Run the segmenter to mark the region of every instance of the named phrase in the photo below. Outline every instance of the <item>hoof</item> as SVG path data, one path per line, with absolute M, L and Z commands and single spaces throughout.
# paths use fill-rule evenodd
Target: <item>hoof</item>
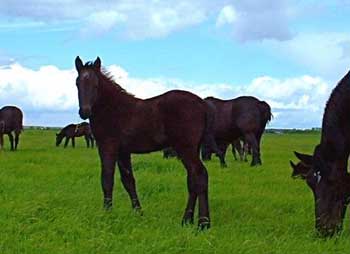
M 194 214 L 192 210 L 188 210 L 187 212 L 186 210 L 182 220 L 182 226 L 185 226 L 190 224 L 194 224 Z
M 260 165 L 261 165 L 261 163 L 254 161 L 253 161 L 250 166 L 252 167 L 256 167 Z
M 110 198 L 106 198 L 105 200 L 104 198 L 104 202 L 103 206 L 105 210 L 111 210 L 112 208 L 112 199 Z
M 133 209 L 136 214 L 140 216 L 143 216 L 144 214 L 142 209 L 139 205 L 139 207 L 134 207 Z
M 226 163 L 222 163 L 220 164 L 221 168 L 227 168 L 227 164 Z
M 198 222 L 198 231 L 202 231 L 207 230 L 210 228 L 210 219 L 207 217 L 201 217 Z

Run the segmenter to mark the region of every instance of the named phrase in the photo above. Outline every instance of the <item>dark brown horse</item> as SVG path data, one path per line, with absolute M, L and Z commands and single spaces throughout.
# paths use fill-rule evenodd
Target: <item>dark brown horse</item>
M 89 123 L 85 122 L 83 122 L 79 124 L 70 124 L 63 128 L 60 132 L 56 134 L 56 146 L 59 146 L 64 138 L 65 138 L 64 148 L 66 148 L 69 142 L 70 139 L 71 141 L 73 149 L 75 146 L 75 138 L 84 136 L 88 148 L 91 146 L 92 149 L 94 146 L 94 137 L 93 137 Z
M 200 229 L 209 228 L 210 224 L 208 200 L 208 174 L 199 157 L 199 150 L 201 142 L 212 132 L 207 120 L 208 109 L 205 102 L 197 96 L 191 93 L 178 90 L 170 91 L 159 96 L 144 100 L 136 98 L 113 81 L 109 74 L 101 69 L 101 61 L 98 57 L 93 63 L 89 62 L 84 65 L 78 56 L 75 63 L 78 74 L 76 84 L 78 89 L 79 107 L 79 114 L 82 119 L 90 119 L 91 127 L 98 146 L 102 169 L 102 187 L 104 195 L 104 206 L 109 209 L 112 205 L 112 196 L 114 181 L 115 166 L 117 162 L 121 176 L 121 180 L 130 197 L 133 208 L 140 211 L 141 207 L 137 194 L 135 181 L 132 170 L 131 153 L 147 153 L 169 147 L 173 147 L 182 161 L 187 171 L 188 200 L 182 221 L 184 224 L 193 222 L 194 213 L 197 197 L 199 201 L 199 214 L 198 225 Z
M 298 174 L 307 180 L 306 182 L 314 194 L 315 210 L 315 225 L 317 230 L 324 236 L 331 236 L 340 231 L 342 226 L 347 204 L 349 203 L 350 191 L 350 177 L 347 170 L 350 147 L 350 72 L 348 72 L 333 90 L 327 103 L 323 117 L 321 140 L 320 144 L 315 147 L 313 155 L 302 154 L 295 152 L 295 154 L 301 163 L 293 166 L 293 170 L 300 173 Z
M 215 140 L 217 144 L 229 144 L 241 137 L 251 146 L 253 158 L 251 164 L 253 166 L 261 164 L 260 151 L 260 140 L 267 124 L 272 118 L 271 108 L 267 103 L 250 96 L 244 96 L 229 100 L 223 100 L 212 97 L 205 98 L 205 101 L 210 104 L 214 105 L 216 110 L 214 130 L 215 136 Z M 202 154 L 206 159 L 208 152 L 203 145 L 204 150 Z
M 231 143 L 224 142 L 217 144 L 218 149 L 221 151 L 223 158 L 225 158 L 228 147 L 231 145 L 232 149 L 232 154 L 234 158 L 234 160 L 238 161 L 237 152 L 239 157 L 240 161 L 247 161 L 247 154 L 248 150 L 244 150 L 247 149 L 246 143 L 241 143 L 241 139 L 236 139 L 230 144 Z M 209 148 L 203 148 L 201 149 L 202 153 L 202 159 L 205 160 L 211 160 L 213 151 Z
M 23 128 L 23 115 L 22 111 L 18 108 L 14 106 L 6 106 L 0 109 L 0 150 L 3 146 L 3 134 L 7 134 L 9 138 L 12 152 L 13 151 L 18 149 L 17 148 L 19 141 L 19 136 Z M 13 136 L 13 132 L 15 136 L 14 138 Z

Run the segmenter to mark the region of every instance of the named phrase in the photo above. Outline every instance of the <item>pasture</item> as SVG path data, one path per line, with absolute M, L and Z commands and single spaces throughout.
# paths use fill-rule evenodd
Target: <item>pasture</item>
M 212 228 L 204 232 L 197 232 L 196 225 L 182 228 L 181 221 L 187 198 L 185 171 L 181 163 L 177 159 L 164 160 L 160 152 L 144 155 L 134 155 L 132 160 L 140 199 L 144 212 L 143 217 L 132 211 L 129 199 L 119 180 L 119 172 L 116 173 L 113 210 L 107 212 L 102 209 L 102 193 L 100 183 L 100 166 L 96 149 L 86 149 L 84 139 L 77 139 L 76 149 L 55 147 L 55 132 L 48 130 L 27 130 L 22 133 L 18 152 L 10 152 L 7 137 L 5 137 L 5 150 L 0 152 L 0 253 L 133 253 L 321 253 L 344 253 L 350 250 L 349 214 L 347 214 L 342 234 L 338 237 L 330 240 L 323 240 L 316 237 L 314 231 L 314 209 L 312 193 L 303 181 L 290 179 L 289 159 L 295 159 L 292 150 L 311 153 L 315 144 L 319 141 L 319 133 L 301 134 L 265 134 L 262 143 L 262 155 L 263 165 L 252 169 L 248 163 L 234 162 L 230 152 L 227 155 L 228 168 L 221 169 L 217 158 L 205 164 L 209 173 L 209 196 L 212 224 Z

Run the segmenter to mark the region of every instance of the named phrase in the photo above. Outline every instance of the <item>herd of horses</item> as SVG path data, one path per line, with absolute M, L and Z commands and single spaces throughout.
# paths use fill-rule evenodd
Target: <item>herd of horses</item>
M 260 153 L 260 142 L 266 126 L 272 118 L 271 108 L 267 103 L 250 96 L 244 96 L 229 100 L 223 100 L 212 97 L 202 99 L 196 95 L 187 91 L 173 90 L 149 99 L 139 99 L 129 93 L 113 80 L 110 74 L 101 67 L 101 61 L 99 57 L 94 61 L 85 63 L 78 57 L 74 60 L 78 75 L 76 82 L 79 104 L 79 114 L 82 119 L 89 119 L 90 124 L 84 122 L 78 125 L 70 124 L 56 134 L 56 146 L 60 144 L 65 137 L 65 148 L 71 139 L 73 148 L 75 144 L 75 137 L 84 136 L 88 146 L 93 147 L 95 139 L 101 162 L 101 177 L 104 207 L 109 210 L 112 206 L 115 167 L 117 163 L 120 172 L 122 184 L 129 195 L 132 208 L 141 213 L 142 209 L 136 189 L 131 160 L 131 154 L 147 153 L 164 149 L 164 157 L 177 156 L 183 164 L 187 172 L 187 183 L 188 193 L 187 204 L 182 219 L 183 224 L 193 224 L 195 208 L 198 200 L 198 228 L 201 230 L 210 228 L 210 217 L 208 195 L 208 173 L 200 157 L 204 160 L 210 159 L 213 153 L 219 157 L 221 166 L 226 167 L 225 155 L 228 146 L 232 144 L 232 150 L 236 159 L 236 150 L 241 160 L 245 160 L 248 153 L 252 154 L 251 167 L 262 163 Z M 292 176 L 304 179 L 314 194 L 315 210 L 315 224 L 317 231 L 323 236 L 332 236 L 341 230 L 346 209 L 350 201 L 350 175 L 347 169 L 350 146 L 350 75 L 349 71 L 334 89 L 326 105 L 322 126 L 322 132 L 320 144 L 316 146 L 313 155 L 294 152 L 300 161 L 296 164 L 291 161 Z M 3 145 L 3 134 L 9 135 L 12 151 L 17 148 L 19 135 L 22 129 L 22 113 L 17 107 L 5 107 L 0 110 L 0 146 Z M 13 139 L 12 130 L 15 134 L 15 143 Z

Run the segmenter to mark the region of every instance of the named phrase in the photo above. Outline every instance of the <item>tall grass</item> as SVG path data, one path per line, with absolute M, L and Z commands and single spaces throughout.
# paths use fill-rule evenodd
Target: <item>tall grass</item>
M 198 233 L 195 226 L 181 227 L 180 223 L 187 197 L 185 169 L 177 159 L 164 160 L 160 152 L 132 157 L 139 195 L 145 214 L 140 216 L 132 211 L 128 197 L 119 180 L 119 174 L 116 170 L 116 182 L 114 192 L 114 208 L 109 212 L 102 210 L 102 196 L 100 184 L 100 171 L 99 160 L 96 149 L 86 149 L 83 140 L 79 140 L 75 149 L 54 146 L 54 132 L 50 131 L 28 130 L 23 133 L 18 152 L 10 152 L 7 140 L 5 150 L 0 152 L 0 253 L 129 253 L 323 253 L 349 253 L 350 247 L 349 222 L 347 217 L 344 231 L 340 237 L 329 240 L 323 240 L 315 237 L 314 228 L 313 198 L 311 192 L 302 180 L 292 180 L 290 176 L 289 159 L 293 158 L 292 151 L 311 152 L 319 139 L 319 134 L 290 134 L 284 135 L 268 134 L 264 136 L 262 148 L 263 167 L 251 168 L 248 163 L 235 162 L 229 153 L 227 157 L 228 169 L 221 169 L 216 158 L 206 164 L 210 179 L 209 187 L 212 227 L 209 231 Z

